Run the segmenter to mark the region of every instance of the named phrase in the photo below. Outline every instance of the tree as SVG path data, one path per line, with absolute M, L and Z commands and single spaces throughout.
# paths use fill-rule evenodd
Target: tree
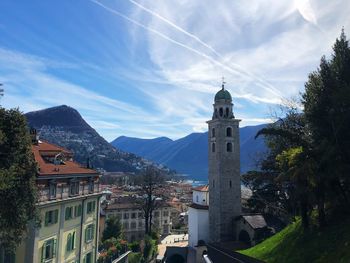
M 121 233 L 121 224 L 119 218 L 115 217 L 116 216 L 112 216 L 108 218 L 106 222 L 106 227 L 103 232 L 102 241 L 102 242 L 109 239 L 113 238 L 117 239 L 120 237 Z
M 0 132 L 1 136 L 0 143 L 0 244 L 6 251 L 11 252 L 19 245 L 24 235 L 29 221 L 36 218 L 36 205 L 37 198 L 35 181 L 37 168 L 31 149 L 31 139 L 26 126 L 26 120 L 22 113 L 17 109 L 7 110 L 0 107 Z
M 311 73 L 305 87 L 305 92 L 302 97 L 305 115 L 313 141 L 313 148 L 318 159 L 317 182 L 318 188 L 317 193 L 319 213 L 324 218 L 324 211 L 325 201 L 328 200 L 331 207 L 350 207 L 350 179 L 348 175 L 350 172 L 350 140 L 349 136 L 350 122 L 350 48 L 343 29 L 340 36 L 334 44 L 332 57 L 329 61 L 323 56 L 321 60 L 320 66 L 316 71 Z
M 160 174 L 159 170 L 157 170 L 152 167 L 147 167 L 141 176 L 141 184 L 143 197 L 140 202 L 140 205 L 142 209 L 144 214 L 145 224 L 145 234 L 150 235 L 152 231 L 152 222 L 153 212 L 157 207 L 158 203 L 156 199 L 156 189 L 163 183 L 164 179 L 163 175 Z
M 261 172 L 251 173 L 245 178 L 255 178 L 252 184 L 258 191 L 253 192 L 253 196 L 261 189 L 270 191 L 272 189 L 273 194 L 270 199 L 277 195 L 276 191 L 287 197 L 287 202 L 280 202 L 288 211 L 288 202 L 300 211 L 304 227 L 308 226 L 309 212 L 317 207 L 319 226 L 326 225 L 326 206 L 330 216 L 335 211 L 347 212 L 350 205 L 350 142 L 349 132 L 350 128 L 350 48 L 343 29 L 341 35 L 334 44 L 332 57 L 329 61 L 322 57 L 319 68 L 310 74 L 305 87 L 305 92 L 302 96 L 302 105 L 305 112 L 299 112 L 296 108 L 290 107 L 285 117 L 258 132 L 257 136 L 263 135 L 267 138 L 267 142 L 270 151 L 268 156 L 262 163 Z M 259 174 L 270 180 L 256 179 Z M 277 187 L 267 188 L 270 184 Z
M 270 151 L 268 158 L 265 160 L 263 170 L 266 170 L 266 163 L 269 168 L 269 173 L 273 179 L 272 188 L 275 192 L 275 196 L 278 196 L 277 202 L 279 203 L 280 208 L 292 215 L 296 212 L 300 211 L 303 225 L 306 229 L 309 226 L 308 213 L 311 207 L 311 201 L 313 196 L 313 192 L 314 162 L 308 128 L 305 122 L 304 116 L 293 103 L 289 103 L 286 108 L 286 116 L 273 124 L 259 131 L 256 136 L 265 135 Z

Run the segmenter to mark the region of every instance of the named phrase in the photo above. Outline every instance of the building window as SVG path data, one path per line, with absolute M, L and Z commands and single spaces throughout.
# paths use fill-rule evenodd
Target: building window
M 54 199 L 56 199 L 56 190 L 57 186 L 55 182 L 53 181 L 49 183 L 49 196 L 51 200 Z
M 95 201 L 91 201 L 87 203 L 87 214 L 93 213 L 95 210 L 96 203 Z
M 78 217 L 81 216 L 82 212 L 82 205 L 80 204 L 76 206 L 75 205 L 74 212 L 74 217 Z
M 131 218 L 134 219 L 136 218 L 136 213 L 131 213 Z
M 141 212 L 138 213 L 138 218 L 143 218 L 143 213 Z
M 167 224 L 167 220 L 164 220 L 164 224 Z
M 75 248 L 75 232 L 71 233 L 69 233 L 67 239 L 67 243 L 66 248 L 67 252 L 73 251 Z
M 199 198 L 197 194 L 196 199 L 197 204 L 199 202 Z
M 69 220 L 73 218 L 73 207 L 66 207 L 65 210 L 65 220 Z
M 74 196 L 79 195 L 79 181 L 73 180 L 72 182 L 71 180 L 69 187 L 70 191 L 69 192 L 70 196 Z
M 127 230 L 129 227 L 129 223 L 128 222 L 124 222 L 123 225 L 123 229 Z
M 215 135 L 215 128 L 212 128 L 212 136 L 214 139 Z
M 215 143 L 212 143 L 212 152 L 215 152 Z
M 84 263 L 92 263 L 92 252 L 90 252 L 86 254 L 84 258 Z
M 223 108 L 220 108 L 219 111 L 219 116 L 222 117 L 223 115 Z
M 232 128 L 231 127 L 227 127 L 226 132 L 226 136 L 228 137 L 232 137 Z
M 163 216 L 168 216 L 169 214 L 169 212 L 168 211 L 164 211 L 163 214 Z
M 154 217 L 159 217 L 159 212 L 157 211 L 155 212 L 154 213 Z
M 94 237 L 94 224 L 91 224 L 87 226 L 85 230 L 85 243 L 88 243 L 92 241 Z
M 124 219 L 129 219 L 129 213 L 124 213 Z
M 229 185 L 231 189 L 232 187 L 232 181 L 230 179 Z
M 49 260 L 54 258 L 56 255 L 57 241 L 58 240 L 53 238 L 44 242 L 42 249 L 42 262 L 45 262 Z
M 46 212 L 45 215 L 45 226 L 50 226 L 48 225 L 56 224 L 58 221 L 58 209 L 54 210 L 51 210 Z
M 136 222 L 131 222 L 130 227 L 132 229 L 136 229 Z
M 94 181 L 92 177 L 89 181 L 88 189 L 89 193 L 93 193 L 94 191 Z
M 227 143 L 227 152 L 232 152 L 232 143 Z
M 227 117 L 228 119 L 229 115 L 229 108 L 227 108 L 225 109 L 226 113 L 225 111 L 225 117 Z
M 141 221 L 139 221 L 138 226 L 141 227 L 143 226 L 143 222 Z

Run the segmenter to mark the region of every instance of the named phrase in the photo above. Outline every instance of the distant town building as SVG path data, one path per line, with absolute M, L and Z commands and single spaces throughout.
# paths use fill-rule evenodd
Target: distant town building
M 114 202 L 107 205 L 103 212 L 107 221 L 110 216 L 116 216 L 120 221 L 122 226 L 123 232 L 126 238 L 130 242 L 142 239 L 145 234 L 145 222 L 144 215 L 143 211 L 140 206 L 140 202 L 134 197 L 128 196 L 120 197 L 114 200 Z M 166 235 L 170 234 L 171 230 L 172 222 L 171 217 L 171 213 L 173 209 L 170 205 L 163 201 L 159 200 L 157 207 L 154 211 L 152 216 L 153 228 L 158 230 L 161 235 Z
M 97 261 L 99 206 L 101 194 L 99 188 L 99 174 L 94 170 L 84 167 L 73 161 L 73 156 L 71 152 L 61 147 L 37 139 L 36 134 L 32 131 L 33 139 L 32 151 L 39 168 L 36 181 L 38 189 L 39 199 L 37 205 L 41 222 L 40 226 L 36 228 L 34 222 L 30 223 L 26 237 L 17 249 L 14 262 L 19 263 L 30 263 L 49 262 L 51 263 L 76 262 L 92 263 Z

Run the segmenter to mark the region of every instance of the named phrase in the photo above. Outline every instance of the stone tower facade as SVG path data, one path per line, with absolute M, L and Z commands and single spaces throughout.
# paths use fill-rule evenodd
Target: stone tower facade
M 237 236 L 235 225 L 235 218 L 241 214 L 241 193 L 240 170 L 240 157 L 239 120 L 234 118 L 233 109 L 232 98 L 229 92 L 225 89 L 223 84 L 221 90 L 215 95 L 214 112 L 211 120 L 207 121 L 209 127 L 208 138 L 209 184 L 209 234 L 211 242 L 215 242 L 235 240 Z

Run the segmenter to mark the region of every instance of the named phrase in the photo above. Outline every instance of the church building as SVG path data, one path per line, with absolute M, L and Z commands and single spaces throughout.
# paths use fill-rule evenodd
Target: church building
M 214 99 L 212 119 L 208 121 L 208 186 L 197 187 L 193 189 L 193 202 L 189 208 L 189 247 L 197 250 L 205 244 L 212 244 L 230 241 L 243 241 L 247 244 L 254 245 L 255 228 L 266 228 L 266 223 L 261 215 L 254 215 L 246 216 L 242 214 L 241 199 L 240 160 L 240 150 L 239 123 L 241 120 L 234 118 L 232 98 L 229 91 L 225 89 L 223 81 L 222 88 L 216 94 Z M 253 227 L 249 227 L 256 219 L 259 220 L 259 224 L 253 224 Z

